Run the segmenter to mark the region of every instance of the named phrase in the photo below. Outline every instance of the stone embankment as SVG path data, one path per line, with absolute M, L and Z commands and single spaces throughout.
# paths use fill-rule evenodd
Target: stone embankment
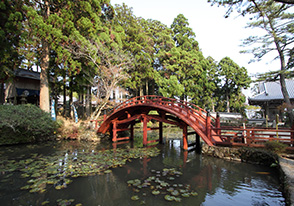
M 243 162 L 268 166 L 273 167 L 277 167 L 279 170 L 281 175 L 280 176 L 281 180 L 283 183 L 284 193 L 286 197 L 287 206 L 288 205 L 294 206 L 294 160 L 287 158 L 279 156 L 277 154 L 264 150 L 252 148 L 242 147 L 238 148 L 220 147 L 211 147 L 205 144 L 202 147 L 202 154 L 219 158 L 227 160 Z
M 294 206 L 294 160 L 288 158 L 282 157 L 280 157 L 279 160 L 280 165 L 281 169 L 282 170 L 284 174 L 285 190 L 289 196 L 290 202 L 292 202 L 288 205 Z

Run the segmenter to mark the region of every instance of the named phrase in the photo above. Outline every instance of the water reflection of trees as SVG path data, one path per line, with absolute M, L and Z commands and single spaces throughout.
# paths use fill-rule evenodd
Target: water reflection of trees
M 224 190 L 223 193 L 233 197 L 239 194 L 243 191 L 248 189 L 252 191 L 252 193 L 257 192 L 256 195 L 261 196 L 268 194 L 269 191 L 274 192 L 272 188 L 276 188 L 279 183 L 278 178 L 275 178 L 274 174 L 270 175 L 268 174 L 277 172 L 270 168 L 254 165 L 244 163 L 234 162 L 225 161 L 220 159 L 209 157 L 202 157 L 198 156 L 201 158 L 195 160 L 198 165 L 191 165 L 191 162 L 187 163 L 185 170 L 185 174 L 195 174 L 190 176 L 190 181 L 193 186 L 198 189 L 199 196 L 204 201 L 207 195 L 216 195 L 220 189 Z M 263 175 L 258 174 L 257 171 L 264 171 Z M 250 204 L 250 199 L 248 199 L 248 204 Z M 251 198 L 248 195 L 247 198 Z
M 183 199 L 183 205 L 201 205 L 210 197 L 218 193 L 220 189 L 233 198 L 241 192 L 244 187 L 250 187 L 259 189 L 258 193 L 264 193 L 265 196 L 279 185 L 279 180 L 272 175 L 262 174 L 258 174 L 255 172 L 275 172 L 272 170 L 264 167 L 242 163 L 224 161 L 224 160 L 199 155 L 194 152 L 188 153 L 186 157 L 181 151 L 181 140 L 174 140 L 164 145 L 159 145 L 163 151 L 160 156 L 153 158 L 145 158 L 134 160 L 130 163 L 128 163 L 121 168 L 112 169 L 113 173 L 86 177 L 73 178 L 73 181 L 66 189 L 58 190 L 47 188 L 46 193 L 40 194 L 31 194 L 26 191 L 21 191 L 15 192 L 19 188 L 26 183 L 18 177 L 19 174 L 14 174 L 12 183 L 6 182 L 1 182 L 0 193 L 0 201 L 5 200 L 12 205 L 39 205 L 46 200 L 50 200 L 51 204 L 55 204 L 57 199 L 75 199 L 77 203 L 81 203 L 85 205 L 130 205 L 134 202 L 130 198 L 134 193 L 127 185 L 127 180 L 136 179 L 143 179 L 151 175 L 151 169 L 160 170 L 164 168 L 176 168 L 182 171 L 183 175 L 175 180 L 175 183 L 190 184 L 193 189 L 198 192 L 198 196 L 194 198 Z M 68 152 L 74 152 L 76 148 L 80 148 L 80 146 L 73 143 L 68 142 L 67 145 L 59 145 L 57 149 L 64 148 Z M 167 203 L 162 197 L 159 202 L 158 199 L 151 195 L 148 200 L 148 203 L 154 203 L 154 205 L 164 205 Z M 64 152 L 62 152 L 60 158 L 65 158 Z M 14 195 L 6 195 L 11 190 Z M 252 200 L 253 203 L 259 204 L 257 200 Z M 89 149 L 90 145 L 86 145 L 84 149 Z M 4 176 L 0 174 L 0 178 L 2 181 Z M 52 185 L 46 187 L 54 187 Z M 278 196 L 281 194 L 274 194 Z

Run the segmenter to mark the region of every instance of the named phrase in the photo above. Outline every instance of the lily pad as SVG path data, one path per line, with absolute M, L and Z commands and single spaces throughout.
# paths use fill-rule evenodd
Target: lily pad
M 47 205 L 49 205 L 50 202 L 49 201 L 45 201 L 41 203 L 42 206 Z
M 192 196 L 198 196 L 198 193 L 193 191 L 190 193 Z
M 130 199 L 135 201 L 140 199 L 138 195 L 135 195 L 131 197 L 132 198 Z
M 174 196 L 178 196 L 180 194 L 178 190 L 175 190 L 170 193 Z
M 185 197 L 190 197 L 189 193 L 183 193 L 182 196 Z
M 153 195 L 157 195 L 160 194 L 160 191 L 156 190 L 153 190 L 152 193 Z
M 164 198 L 165 200 L 170 201 L 174 201 L 175 199 L 175 197 L 170 195 L 165 195 Z

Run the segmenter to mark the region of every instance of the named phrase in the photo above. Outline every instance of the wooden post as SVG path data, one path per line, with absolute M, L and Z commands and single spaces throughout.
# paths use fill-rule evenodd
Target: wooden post
M 207 112 L 206 123 L 206 134 L 209 140 L 211 141 L 211 119 L 210 114 L 211 113 Z
M 161 122 L 159 122 L 159 143 L 162 144 L 163 142 L 163 123 Z
M 268 128 L 268 115 L 266 115 L 266 128 Z
M 188 150 L 188 143 L 187 136 L 188 138 L 187 131 L 187 124 L 184 124 L 183 127 L 183 148 L 184 150 Z
M 143 146 L 147 146 L 147 140 L 148 142 L 147 137 L 148 139 L 147 134 L 147 128 L 148 130 L 147 125 L 147 119 L 144 115 L 143 118 Z
M 113 123 L 113 135 L 112 140 L 113 142 L 117 142 L 117 122 L 115 121 L 111 122 Z
M 243 125 L 243 138 L 242 143 L 245 143 L 246 145 L 247 141 L 247 135 L 246 126 L 244 122 Z

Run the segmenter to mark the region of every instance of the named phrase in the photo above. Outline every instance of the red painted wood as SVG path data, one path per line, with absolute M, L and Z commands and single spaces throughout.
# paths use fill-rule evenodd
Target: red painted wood
M 147 96 L 134 97 L 128 100 L 115 107 L 111 112 L 107 114 L 107 117 L 103 123 L 102 123 L 97 132 L 105 133 L 111 129 L 112 120 L 117 119 L 117 125 L 121 125 L 118 127 L 127 127 L 128 124 L 132 124 L 140 118 L 142 118 L 141 114 L 148 114 L 152 110 L 156 110 L 160 115 L 148 115 L 149 120 L 153 119 L 160 122 L 164 122 L 180 126 L 181 123 L 184 122 L 190 126 L 208 145 L 212 146 L 214 141 L 221 141 L 221 139 L 213 133 L 213 135 L 208 138 L 206 130 L 206 116 L 207 112 L 198 106 L 191 103 L 179 100 L 152 95 Z M 210 121 L 211 126 L 215 126 L 214 121 Z M 125 124 L 126 126 L 122 125 Z
M 113 121 L 112 125 L 113 123 L 113 135 L 112 140 L 113 142 L 117 142 L 117 130 L 116 125 L 117 127 L 117 122 L 115 121 Z
M 118 140 L 116 141 L 128 140 L 131 138 L 129 137 L 121 137 L 116 139 Z
M 147 140 L 148 142 L 147 137 L 148 139 L 147 134 L 147 118 L 145 117 L 143 117 L 143 146 L 147 146 Z
M 206 134 L 207 138 L 211 141 L 212 140 L 211 129 L 211 118 L 209 113 L 207 113 L 206 122 Z
M 147 141 L 147 145 L 151 143 L 158 142 L 159 142 L 159 139 L 154 139 L 156 140 L 151 140 Z
M 183 127 L 183 150 L 188 150 L 188 140 L 187 137 L 188 139 L 187 130 L 187 126 L 186 123 Z

